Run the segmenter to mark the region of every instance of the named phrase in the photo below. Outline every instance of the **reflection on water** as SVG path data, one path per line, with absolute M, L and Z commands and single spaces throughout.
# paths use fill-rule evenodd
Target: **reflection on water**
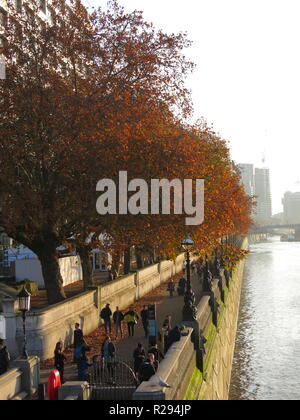
M 256 244 L 251 247 L 252 252 L 247 261 L 242 295 L 240 315 L 234 361 L 230 395 L 230 400 L 289 400 L 300 399 L 300 243 L 282 243 L 276 238 L 267 243 Z

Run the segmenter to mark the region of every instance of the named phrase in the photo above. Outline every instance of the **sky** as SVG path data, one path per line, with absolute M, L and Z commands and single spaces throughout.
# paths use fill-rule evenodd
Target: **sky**
M 146 20 L 153 22 L 156 27 L 167 32 L 185 31 L 194 44 L 185 54 L 197 64 L 194 74 L 187 79 L 187 86 L 191 89 L 195 109 L 194 118 L 204 117 L 224 139 L 229 141 L 232 157 L 238 163 L 252 163 L 259 167 L 269 167 L 271 171 L 271 184 L 274 214 L 282 211 L 281 199 L 286 191 L 300 191 L 300 57 L 299 52 L 300 30 L 299 20 L 300 12 L 300 0 L 130 0 L 118 0 L 127 11 L 142 10 Z M 105 7 L 107 0 L 88 0 L 89 5 Z

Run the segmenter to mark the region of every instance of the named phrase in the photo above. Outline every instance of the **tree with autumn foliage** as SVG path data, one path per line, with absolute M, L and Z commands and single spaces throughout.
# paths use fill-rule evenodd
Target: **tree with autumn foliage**
M 0 195 L 1 203 L 0 224 L 10 236 L 36 253 L 41 262 L 49 303 L 57 303 L 65 298 L 56 248 L 71 237 L 75 242 L 83 263 L 85 284 L 90 284 L 92 276 L 88 253 L 98 244 L 113 254 L 115 268 L 119 267 L 124 251 L 134 246 L 138 249 L 155 249 L 158 254 L 174 258 L 180 251 L 178 244 L 189 230 L 199 249 L 209 252 L 217 246 L 221 236 L 247 231 L 250 204 L 240 186 L 239 179 L 231 161 L 227 144 L 203 124 L 191 126 L 182 122 L 191 111 L 190 96 L 184 85 L 185 77 L 194 67 L 183 55 L 183 50 L 191 45 L 184 34 L 169 35 L 157 30 L 144 20 L 141 12 L 126 14 L 116 1 L 110 1 L 108 11 L 96 10 L 89 16 L 79 1 L 70 2 L 70 6 L 59 0 L 52 1 L 54 13 L 50 22 L 42 22 L 38 17 L 40 1 L 27 0 L 22 16 L 11 6 L 5 31 L 6 41 L 4 51 L 7 63 L 7 79 L 0 82 Z M 97 197 L 96 184 L 100 179 L 109 178 L 117 183 L 120 170 L 127 170 L 131 179 L 140 178 L 148 182 L 152 179 L 205 179 L 205 221 L 203 225 L 186 229 L 184 215 L 97 215 L 95 205 Z
M 182 51 L 189 44 L 184 35 L 168 35 L 156 30 L 144 21 L 141 12 L 126 14 L 114 0 L 106 13 L 98 9 L 90 16 L 78 1 L 71 2 L 71 7 L 58 0 L 52 1 L 53 13 L 51 22 L 43 22 L 38 18 L 40 1 L 28 0 L 24 5 L 22 15 L 9 3 L 8 18 L 4 34 L 6 40 L 4 50 L 7 68 L 7 79 L 0 82 L 0 133 L 1 145 L 0 189 L 1 207 L 0 224 L 10 236 L 25 245 L 37 254 L 41 262 L 49 303 L 55 303 L 65 298 L 57 257 L 56 248 L 71 235 L 87 230 L 87 226 L 92 225 L 95 214 L 95 198 L 92 194 L 98 179 L 113 175 L 125 163 L 129 137 L 134 129 L 143 130 L 144 111 L 163 103 L 187 113 L 189 109 L 188 93 L 183 82 L 186 74 L 192 69 L 192 65 L 182 56 Z

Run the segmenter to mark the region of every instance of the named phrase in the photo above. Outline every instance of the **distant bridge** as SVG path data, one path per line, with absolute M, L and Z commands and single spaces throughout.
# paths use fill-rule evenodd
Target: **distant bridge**
M 268 233 L 275 230 L 285 229 L 294 230 L 295 234 L 297 240 L 300 240 L 300 224 L 264 224 L 266 225 L 262 225 L 252 228 L 251 231 L 253 233 Z

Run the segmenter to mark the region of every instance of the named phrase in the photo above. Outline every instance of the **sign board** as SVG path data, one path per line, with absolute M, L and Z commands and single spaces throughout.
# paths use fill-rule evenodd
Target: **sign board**
M 5 318 L 4 316 L 0 316 L 0 338 L 2 339 L 6 339 L 6 323 Z
M 157 341 L 157 331 L 156 312 L 156 305 L 154 304 L 149 304 L 148 307 L 148 326 L 149 344 L 151 345 L 155 345 Z

